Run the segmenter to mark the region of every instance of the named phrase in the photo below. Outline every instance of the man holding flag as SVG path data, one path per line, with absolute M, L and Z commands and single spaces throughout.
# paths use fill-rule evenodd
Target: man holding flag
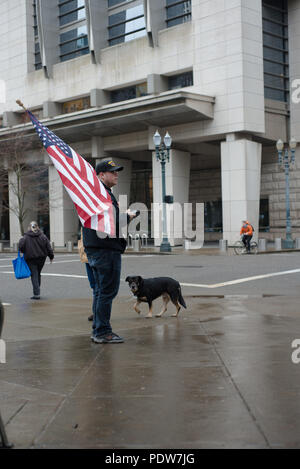
M 95 289 L 95 296 L 93 304 L 93 332 L 91 338 L 96 344 L 109 343 L 122 343 L 124 340 L 112 331 L 110 322 L 112 302 L 119 290 L 121 270 L 121 254 L 125 251 L 126 245 L 126 241 L 121 235 L 121 228 L 136 216 L 133 212 L 129 212 L 120 216 L 118 203 L 111 191 L 112 187 L 117 184 L 119 171 L 123 170 L 123 166 L 118 166 L 111 160 L 101 162 L 96 165 L 96 171 L 97 175 L 110 196 L 115 210 L 116 228 L 116 236 L 107 236 L 88 228 L 83 228 L 83 242 L 90 266 L 92 268 L 96 284 Z
M 91 337 L 95 343 L 120 343 L 124 340 L 112 332 L 110 321 L 111 311 L 113 298 L 117 295 L 120 283 L 121 261 L 121 255 L 126 247 L 126 242 L 119 232 L 119 206 L 111 191 L 112 187 L 118 183 L 118 173 L 123 167 L 117 167 L 112 160 L 100 163 L 96 166 L 96 170 L 75 151 L 56 135 L 46 127 L 18 100 L 17 102 L 27 113 L 46 150 L 58 172 L 64 186 L 72 200 L 83 228 L 83 241 L 90 265 L 96 278 L 95 299 L 93 306 L 93 333 Z M 122 226 L 137 215 L 128 211 L 123 216 Z

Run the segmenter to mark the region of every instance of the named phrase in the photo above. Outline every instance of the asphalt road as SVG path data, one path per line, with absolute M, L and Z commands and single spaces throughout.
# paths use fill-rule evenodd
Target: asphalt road
M 299 252 L 251 256 L 201 255 L 189 254 L 173 255 L 124 255 L 120 292 L 113 305 L 112 328 L 126 340 L 120 345 L 97 345 L 90 341 L 91 323 L 86 320 L 91 311 L 91 292 L 85 270 L 76 254 L 56 254 L 54 264 L 46 264 L 43 271 L 41 301 L 29 300 L 32 293 L 30 280 L 15 280 L 11 262 L 14 254 L 0 254 L 0 298 L 11 306 L 5 307 L 5 322 L 2 337 L 7 344 L 6 363 L 0 365 L 0 408 L 9 439 L 19 448 L 300 448 L 300 411 L 299 406 L 300 384 L 300 348 L 295 350 L 294 341 L 299 339 L 300 320 L 299 309 Z M 181 282 L 188 309 L 182 309 L 178 318 L 172 317 L 172 304 L 163 318 L 146 319 L 147 305 L 143 304 L 140 316 L 132 310 L 133 298 L 124 279 L 133 273 L 145 276 L 173 276 Z M 154 304 L 154 313 L 160 310 L 162 302 L 159 298 Z
M 119 296 L 130 298 L 131 294 L 125 281 L 127 275 L 140 275 L 144 277 L 169 276 L 176 278 L 181 283 L 184 296 L 251 295 L 249 296 L 276 295 L 298 296 L 299 292 L 300 280 L 300 252 L 280 253 L 247 256 L 205 255 L 182 254 L 166 255 L 123 255 L 121 282 Z M 49 299 L 88 298 L 91 293 L 84 266 L 79 260 L 77 254 L 69 254 L 57 253 L 52 265 L 47 261 L 43 270 L 41 295 L 43 299 Z M 32 294 L 30 279 L 18 280 L 14 278 L 11 260 L 16 256 L 13 254 L 0 254 L 0 295 L 3 302 L 15 304 L 29 301 Z

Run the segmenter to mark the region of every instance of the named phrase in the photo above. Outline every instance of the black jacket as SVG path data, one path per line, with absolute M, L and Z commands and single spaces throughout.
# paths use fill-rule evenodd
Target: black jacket
M 122 253 L 125 251 L 127 243 L 123 236 L 119 237 L 119 209 L 118 202 L 109 188 L 105 186 L 112 200 L 113 205 L 115 209 L 116 231 L 116 237 L 112 238 L 108 236 L 100 238 L 97 234 L 97 231 L 87 228 L 83 227 L 83 244 L 87 255 L 92 254 L 100 249 L 103 249 L 115 251 Z M 129 216 L 125 213 L 123 217 L 121 214 L 121 220 L 122 218 L 125 224 L 129 222 Z
M 43 257 L 45 258 L 48 256 L 51 260 L 55 257 L 49 241 L 42 231 L 38 230 L 35 234 L 33 231 L 29 230 L 30 231 L 26 232 L 19 242 L 19 250 L 24 253 L 25 261 Z

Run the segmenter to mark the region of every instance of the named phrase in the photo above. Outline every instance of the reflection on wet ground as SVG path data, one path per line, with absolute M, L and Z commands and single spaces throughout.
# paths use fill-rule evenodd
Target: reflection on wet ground
M 0 366 L 0 407 L 10 440 L 19 448 L 234 448 L 300 447 L 300 409 L 298 403 L 300 392 L 300 367 L 291 361 L 291 342 L 299 335 L 300 317 L 297 297 L 270 296 L 266 297 L 248 296 L 239 297 L 203 296 L 185 296 L 188 309 L 180 311 L 179 318 L 170 317 L 173 311 L 171 306 L 163 318 L 145 319 L 148 305 L 143 305 L 140 317 L 132 309 L 133 300 L 127 301 L 121 297 L 114 302 L 112 321 L 114 330 L 125 338 L 125 344 L 107 345 L 95 345 L 89 339 L 91 323 L 86 321 L 91 309 L 91 299 L 46 300 L 30 304 L 6 307 L 6 317 L 3 334 L 7 347 L 7 363 Z M 156 300 L 153 313 L 159 312 L 162 303 Z

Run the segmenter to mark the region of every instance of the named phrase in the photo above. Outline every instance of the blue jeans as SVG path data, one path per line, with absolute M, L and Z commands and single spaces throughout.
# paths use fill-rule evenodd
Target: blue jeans
M 90 266 L 87 262 L 86 265 L 86 270 L 88 278 L 90 285 L 90 286 L 94 293 L 95 287 L 95 280 L 92 268 Z
M 90 286 L 93 291 L 93 302 L 92 311 L 94 312 L 95 294 L 95 286 L 96 284 L 94 274 L 92 269 L 88 263 L 86 263 L 86 270 Z
M 88 254 L 88 258 L 89 264 L 92 269 L 94 275 L 95 283 L 93 307 L 93 336 L 100 336 L 110 334 L 112 330 L 110 322 L 111 315 L 112 303 L 118 292 L 120 284 L 121 266 L 121 253 L 117 251 L 107 250 L 100 250 L 97 252 L 92 254 Z

